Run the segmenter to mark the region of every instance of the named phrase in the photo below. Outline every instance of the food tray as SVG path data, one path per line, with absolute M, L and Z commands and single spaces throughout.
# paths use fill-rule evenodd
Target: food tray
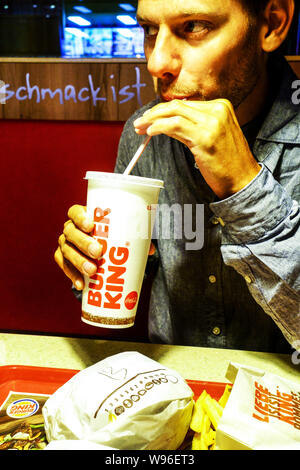
M 49 396 L 53 394 L 55 391 L 80 371 L 76 370 L 38 367 L 34 366 L 9 365 L 0 367 L 0 450 L 19 450 L 44 449 L 47 444 L 42 413 L 42 409 Z M 204 389 L 215 399 L 219 399 L 222 395 L 226 384 L 221 383 L 190 380 L 185 380 L 193 391 L 195 400 L 199 397 Z M 188 446 L 190 440 L 190 435 L 189 432 L 183 446 Z M 28 435 L 25 437 L 19 438 L 20 433 Z
M 29 366 L 9 365 L 9 366 L 0 366 L 0 408 L 10 391 L 23 393 L 51 395 L 62 385 L 78 372 L 78 370 L 63 369 Z
M 203 390 L 207 390 L 205 391 L 213 398 L 217 400 L 219 400 L 221 397 L 225 389 L 226 383 L 216 382 L 202 381 L 190 380 L 186 380 L 186 381 L 194 393 L 194 399 L 196 400 L 201 394 Z
M 78 370 L 50 368 L 31 366 L 10 365 L 8 366 L 0 366 L 0 408 L 10 391 L 16 392 L 36 394 L 42 394 L 51 395 L 61 386 L 77 373 L 79 372 Z M 225 387 L 225 383 L 190 380 L 185 380 L 194 392 L 194 398 L 197 399 L 201 392 L 205 389 L 211 396 L 217 400 L 221 397 Z

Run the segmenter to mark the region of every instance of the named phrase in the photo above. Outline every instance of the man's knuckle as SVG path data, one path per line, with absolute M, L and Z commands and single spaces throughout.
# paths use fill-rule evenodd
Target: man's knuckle
M 54 254 L 54 259 L 57 264 L 60 264 L 61 255 L 59 254 L 61 253 L 59 248 L 57 248 Z
M 213 154 L 215 151 L 216 142 L 218 141 L 218 133 L 216 128 L 214 129 L 210 129 L 207 133 L 205 137 L 205 147 L 207 152 L 211 154 Z
M 70 214 L 69 216 L 70 212 L 72 214 L 77 209 L 78 205 L 74 204 L 76 205 L 72 205 L 68 210 L 68 215 L 70 218 Z
M 72 222 L 64 226 L 63 234 L 65 235 L 66 239 L 68 239 L 72 233 L 74 229 L 74 225 Z
M 180 116 L 176 116 L 175 118 L 174 116 L 173 125 L 174 129 L 178 131 L 180 128 L 181 130 L 182 124 L 182 118 Z
M 62 246 L 65 240 L 65 238 L 64 234 L 61 234 L 58 239 L 58 243 L 60 247 Z
M 216 101 L 215 106 L 215 110 L 216 112 L 223 121 L 227 121 L 234 110 L 232 105 L 230 101 L 226 99 L 224 99 Z
M 63 242 L 61 242 L 60 246 L 60 250 L 63 256 L 64 257 L 65 257 L 68 251 L 69 246 L 66 241 L 66 240 L 65 238 Z
M 64 257 L 66 253 L 66 246 L 64 243 L 60 248 L 61 252 L 63 256 Z
M 64 223 L 64 227 L 66 227 L 71 223 L 73 222 L 69 219 Z
M 207 136 L 208 142 L 211 144 L 215 143 L 217 138 L 218 138 L 221 126 L 219 122 L 215 124 L 215 126 L 209 129 Z
M 177 99 L 175 99 L 171 102 L 171 106 L 176 110 L 178 110 L 180 107 L 181 101 Z
M 72 206 L 71 206 L 68 211 L 68 217 L 73 221 L 76 223 L 76 220 L 82 218 L 83 211 L 86 209 L 84 207 L 77 204 L 76 204 Z
M 216 101 L 214 105 L 214 110 L 216 114 L 217 114 L 219 118 L 222 118 L 227 115 L 227 107 L 224 102 L 220 101 Z

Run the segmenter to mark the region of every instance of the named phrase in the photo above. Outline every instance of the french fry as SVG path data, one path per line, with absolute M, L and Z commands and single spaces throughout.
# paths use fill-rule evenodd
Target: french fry
M 207 446 L 208 447 L 212 446 L 215 442 L 216 436 L 216 431 L 210 428 L 208 432 L 205 437 L 205 441 Z
M 203 408 L 202 403 L 207 393 L 208 392 L 204 391 L 202 393 L 195 403 L 193 411 L 192 420 L 191 418 L 190 428 L 194 431 L 198 433 L 201 433 L 202 423 L 205 413 Z
M 209 414 L 205 414 L 203 420 L 202 428 L 201 430 L 201 434 L 206 435 L 209 431 L 211 423 L 211 421 L 208 415 Z
M 211 422 L 209 417 L 206 413 L 203 420 L 203 425 L 201 433 L 202 441 L 202 447 L 207 449 L 208 451 L 208 445 L 209 447 L 208 441 L 209 441 L 208 437 L 211 427 Z
M 214 407 L 217 412 L 220 416 L 221 417 L 223 413 L 224 408 L 214 399 L 212 398 L 211 400 Z
M 207 440 L 207 436 L 209 432 L 211 424 L 210 420 L 207 414 L 205 412 L 203 415 L 201 427 L 200 431 L 195 433 L 195 434 L 192 441 L 192 450 L 208 450 Z
M 196 431 L 193 437 L 191 446 L 191 450 L 202 450 L 201 447 L 201 433 L 198 433 Z
M 208 446 L 206 442 L 207 440 L 204 434 L 202 433 L 195 433 L 192 441 L 191 450 L 208 450 Z
M 206 443 L 205 435 L 202 433 L 201 432 L 200 439 L 200 450 L 208 450 L 208 447 Z
M 198 399 L 196 400 L 190 425 L 191 430 L 194 431 L 191 448 L 193 450 L 216 450 L 216 431 L 224 409 L 231 392 L 232 386 L 226 385 L 224 392 L 220 399 L 218 401 L 213 398 L 204 390 Z
M 219 400 L 219 403 L 224 409 L 226 405 L 230 395 L 232 388 L 232 386 L 227 384 L 226 386 L 223 394 Z
M 203 401 L 203 406 L 205 411 L 209 417 L 210 420 L 215 430 L 217 429 L 221 416 L 218 408 L 217 408 L 215 403 L 217 403 L 216 400 L 212 399 L 208 394 Z

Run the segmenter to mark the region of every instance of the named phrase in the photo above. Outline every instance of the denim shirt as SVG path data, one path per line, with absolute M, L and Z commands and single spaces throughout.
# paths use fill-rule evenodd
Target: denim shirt
M 223 200 L 218 200 L 194 164 L 194 157 L 186 147 L 178 141 L 164 135 L 154 136 L 131 174 L 164 180 L 166 188 L 161 191 L 158 209 L 159 217 L 170 219 L 170 211 L 165 213 L 171 207 L 193 207 L 195 218 L 200 204 L 203 209 L 204 225 L 194 219 L 194 226 L 203 232 L 203 245 L 198 249 L 187 250 L 187 237 L 163 237 L 161 232 L 155 238 L 156 252 L 150 261 L 155 270 L 149 310 L 149 337 L 152 342 L 157 343 L 289 353 L 300 346 L 300 158 L 300 106 L 292 103 L 292 84 L 297 78 L 285 61 L 279 67 L 278 74 L 279 80 L 276 95 L 251 146 L 254 155 L 261 166 L 261 171 L 247 186 L 237 193 Z M 134 120 L 155 104 L 153 101 L 138 111 L 127 121 L 121 138 L 115 172 L 122 173 L 143 139 L 135 133 L 133 125 Z

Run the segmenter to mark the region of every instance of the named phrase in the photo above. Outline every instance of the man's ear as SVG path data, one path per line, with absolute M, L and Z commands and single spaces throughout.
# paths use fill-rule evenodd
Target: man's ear
M 295 7 L 294 0 L 270 0 L 267 5 L 264 11 L 262 21 L 260 33 L 261 45 L 262 49 L 267 53 L 272 52 L 279 48 L 286 38 L 288 34 L 293 18 Z

